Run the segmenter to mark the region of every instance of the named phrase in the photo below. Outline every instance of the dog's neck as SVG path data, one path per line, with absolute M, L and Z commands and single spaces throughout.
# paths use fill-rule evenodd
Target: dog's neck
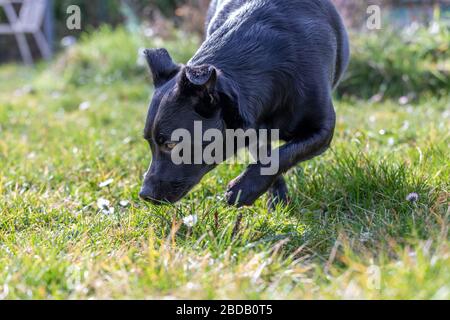
M 236 83 L 221 72 L 217 84 L 217 89 L 220 97 L 220 101 L 222 113 L 222 118 L 223 118 L 227 128 L 231 129 L 235 129 L 248 127 L 249 124 L 247 120 L 242 114 L 240 107 L 240 105 L 242 98 L 242 94 L 239 87 L 237 83 Z
M 237 110 L 242 126 L 247 128 L 257 126 L 258 120 L 261 116 L 261 112 L 271 104 L 272 94 L 270 87 L 266 84 L 270 83 L 270 72 L 263 70 L 252 62 L 253 58 L 248 56 L 243 59 L 238 57 L 243 53 L 236 49 L 229 51 L 226 45 L 214 45 L 215 39 L 207 39 L 202 45 L 195 55 L 188 63 L 188 65 L 210 65 L 215 67 L 218 71 L 217 88 L 220 94 L 226 94 L 232 102 L 232 106 Z

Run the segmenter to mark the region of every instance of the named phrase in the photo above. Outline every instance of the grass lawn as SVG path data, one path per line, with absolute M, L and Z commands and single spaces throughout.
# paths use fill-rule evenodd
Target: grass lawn
M 332 149 L 322 156 L 299 166 L 287 175 L 293 204 L 269 214 L 263 198 L 253 207 L 239 210 L 225 206 L 223 198 L 226 184 L 244 169 L 238 165 L 223 165 L 209 175 L 185 200 L 174 206 L 158 207 L 141 202 L 137 196 L 144 171 L 152 157 L 142 135 L 151 89 L 150 81 L 135 79 L 98 83 L 90 82 L 62 86 L 57 75 L 48 73 L 45 65 L 33 70 L 15 66 L 1 66 L 0 71 L 0 299 L 123 298 L 247 298 L 251 299 L 404 298 L 450 299 L 449 183 L 450 179 L 449 150 L 450 96 L 438 99 L 429 98 L 403 105 L 394 100 L 376 103 L 359 100 L 337 100 L 338 125 Z M 183 217 L 198 215 L 198 223 L 191 228 L 183 224 Z M 418 199 L 408 199 L 410 193 L 417 193 Z

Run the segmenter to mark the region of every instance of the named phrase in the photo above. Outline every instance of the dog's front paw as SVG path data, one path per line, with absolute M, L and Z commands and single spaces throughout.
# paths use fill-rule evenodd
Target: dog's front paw
M 250 189 L 249 191 L 250 186 L 246 185 L 244 177 L 240 176 L 231 182 L 228 186 L 225 196 L 228 204 L 232 205 L 237 207 L 248 206 L 252 205 L 256 199 L 250 202 Z
M 225 195 L 228 204 L 238 207 L 249 206 L 253 205 L 256 200 L 268 190 L 273 181 L 270 177 L 264 176 L 254 175 L 249 172 L 246 172 L 231 182 L 228 186 L 227 191 Z

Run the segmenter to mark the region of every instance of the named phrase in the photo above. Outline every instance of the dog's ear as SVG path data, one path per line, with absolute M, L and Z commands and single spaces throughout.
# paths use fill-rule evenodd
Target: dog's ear
M 180 66 L 174 63 L 172 59 L 166 49 L 146 49 L 143 53 L 146 59 L 151 71 L 153 76 L 153 80 L 155 87 L 159 87 L 174 77 L 176 73 L 180 70 Z
M 219 109 L 219 96 L 216 89 L 216 86 L 218 75 L 216 68 L 210 65 L 203 65 L 201 66 L 187 66 L 182 69 L 178 84 L 180 89 L 180 94 L 190 97 L 198 98 L 198 102 L 193 106 L 196 112 L 204 117 L 209 118 L 216 114 Z
M 180 81 L 180 87 L 186 92 L 192 90 L 198 93 L 198 92 L 202 91 L 210 94 L 214 94 L 217 80 L 217 71 L 215 67 L 210 65 L 202 65 L 200 66 L 186 66 L 182 72 L 182 75 Z

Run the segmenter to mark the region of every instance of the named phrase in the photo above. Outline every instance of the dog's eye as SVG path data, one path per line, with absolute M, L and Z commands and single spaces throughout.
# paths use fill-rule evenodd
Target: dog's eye
M 165 142 L 165 147 L 170 150 L 174 149 L 176 147 L 177 143 L 173 142 L 167 142 L 166 144 Z

